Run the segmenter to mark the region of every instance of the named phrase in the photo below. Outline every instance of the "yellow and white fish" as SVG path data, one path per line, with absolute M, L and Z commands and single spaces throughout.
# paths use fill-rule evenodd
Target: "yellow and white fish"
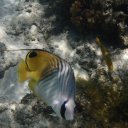
M 75 80 L 73 71 L 71 67 L 67 62 L 55 55 L 46 51 L 42 50 L 35 49 L 30 51 L 27 53 L 25 60 L 21 60 L 18 66 L 18 73 L 19 77 L 18 77 L 20 82 L 24 82 L 25 80 L 29 80 L 29 86 L 30 90 L 32 90 L 35 95 L 43 100 L 50 106 L 51 106 L 57 115 L 58 116 L 67 120 L 73 120 L 74 116 L 74 112 L 75 104 L 74 99 L 75 101 Z

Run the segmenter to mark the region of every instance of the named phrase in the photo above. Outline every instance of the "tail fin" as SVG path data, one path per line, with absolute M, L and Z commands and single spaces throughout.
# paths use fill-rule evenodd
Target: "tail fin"
M 74 118 L 74 109 L 76 105 L 75 104 L 75 103 L 73 99 L 69 99 L 67 103 L 65 105 L 66 110 L 65 113 L 65 119 L 68 120 L 73 120 Z

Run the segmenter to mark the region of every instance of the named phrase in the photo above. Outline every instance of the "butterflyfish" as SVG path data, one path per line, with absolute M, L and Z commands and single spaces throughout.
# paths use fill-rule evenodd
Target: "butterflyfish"
M 46 51 L 37 49 L 33 49 L 35 50 L 30 50 L 27 54 L 25 59 L 20 61 L 18 65 L 18 76 L 19 82 L 23 82 L 27 80 L 29 80 L 29 84 L 28 85 L 31 91 L 38 97 L 45 101 L 47 105 L 52 107 L 57 116 L 66 120 L 73 120 L 74 118 L 75 100 L 75 79 L 73 71 L 70 65 L 64 60 L 59 57 L 58 56 Z

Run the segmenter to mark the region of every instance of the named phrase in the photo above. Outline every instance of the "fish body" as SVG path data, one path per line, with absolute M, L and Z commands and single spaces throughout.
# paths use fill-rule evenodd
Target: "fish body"
M 75 104 L 74 99 L 75 101 L 75 80 L 73 71 L 70 65 L 64 60 L 53 54 L 43 50 L 31 50 L 26 56 L 25 61 L 23 60 L 22 59 L 18 66 L 19 81 L 22 82 L 29 79 L 29 86 L 30 90 L 32 90 L 34 94 L 43 100 L 50 106 L 51 106 L 57 115 L 58 116 L 67 120 L 73 120 L 74 116 L 74 112 Z

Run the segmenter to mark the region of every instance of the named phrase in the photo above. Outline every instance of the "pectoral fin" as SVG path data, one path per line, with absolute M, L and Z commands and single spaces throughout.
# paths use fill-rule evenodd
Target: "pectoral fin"
M 30 90 L 32 91 L 35 96 L 37 96 L 37 97 L 40 101 L 41 98 L 39 94 L 35 92 L 36 87 L 38 84 L 38 82 L 32 79 L 30 80 L 28 85 Z
M 37 84 L 37 81 L 36 81 L 32 79 L 29 81 L 29 85 L 28 85 L 30 90 L 35 94 L 35 91 L 34 91 Z
M 41 78 L 41 74 L 42 76 L 41 72 L 37 71 L 30 71 L 32 72 L 28 72 L 28 78 L 32 79 L 36 81 L 39 81 Z

